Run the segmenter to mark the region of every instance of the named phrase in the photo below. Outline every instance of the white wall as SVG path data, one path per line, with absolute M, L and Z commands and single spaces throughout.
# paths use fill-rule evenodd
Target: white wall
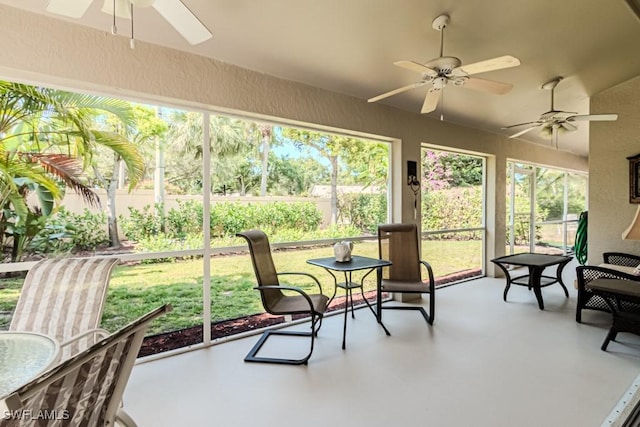
M 590 133 L 589 192 L 588 258 L 591 265 L 602 262 L 602 252 L 615 251 L 640 254 L 640 241 L 623 241 L 620 236 L 633 219 L 637 205 L 629 203 L 629 169 L 627 157 L 640 153 L 640 76 L 592 96 L 591 109 L 592 114 L 605 113 L 618 113 L 619 117 L 616 123 L 591 123 Z
M 413 222 L 413 195 L 408 187 L 403 185 L 407 160 L 420 161 L 420 143 L 441 145 L 488 155 L 490 159 L 489 193 L 496 198 L 488 201 L 490 215 L 487 221 L 489 238 L 487 258 L 503 254 L 505 230 L 505 165 L 507 159 L 516 159 L 553 166 L 587 171 L 586 159 L 540 146 L 445 122 L 436 121 L 416 113 L 406 112 L 379 104 L 369 104 L 363 100 L 258 73 L 206 58 L 139 42 L 134 50 L 129 49 L 128 38 L 111 36 L 107 28 L 102 32 L 0 5 L 3 24 L 0 28 L 4 48 L 0 49 L 0 78 L 50 85 L 172 105 L 231 112 L 242 112 L 293 123 L 317 125 L 328 129 L 343 130 L 356 134 L 380 136 L 394 141 L 392 197 L 394 221 Z M 488 271 L 492 274 L 492 265 L 487 263 Z

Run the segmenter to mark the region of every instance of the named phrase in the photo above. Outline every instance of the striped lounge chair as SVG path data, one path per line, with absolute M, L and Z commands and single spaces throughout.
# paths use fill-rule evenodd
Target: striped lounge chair
M 108 335 L 108 332 L 99 328 L 109 280 L 114 266 L 120 261 L 116 258 L 91 257 L 87 258 L 52 259 L 40 261 L 27 273 L 20 296 L 9 327 L 9 331 L 22 331 L 37 332 L 56 338 L 60 344 L 60 358 L 65 359 L 93 344 L 97 338 Z
M 120 408 L 124 391 L 149 323 L 159 316 L 171 311 L 171 305 L 164 305 L 146 314 L 113 334 L 102 339 L 87 349 L 58 364 L 41 375 L 0 400 L 0 427 L 23 427 L 40 426 L 57 427 L 113 426 L 115 422 L 122 426 L 132 427 L 137 424 Z

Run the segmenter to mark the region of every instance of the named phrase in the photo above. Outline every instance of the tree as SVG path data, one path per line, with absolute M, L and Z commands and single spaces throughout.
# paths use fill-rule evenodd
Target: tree
M 211 156 L 211 167 L 210 171 L 212 188 L 239 188 L 241 195 L 247 190 L 244 184 L 245 178 L 240 169 L 247 161 L 247 154 L 251 146 L 250 141 L 247 137 L 247 122 L 242 120 L 223 116 L 210 116 Z M 202 183 L 202 169 L 201 164 L 192 160 L 197 159 L 202 159 L 204 134 L 202 127 L 203 117 L 201 113 L 189 112 L 175 112 L 171 118 L 171 123 L 167 137 L 168 147 L 172 155 L 168 162 L 172 162 L 171 167 L 167 172 L 170 181 L 183 187 L 193 189 Z M 245 168 L 246 171 L 254 168 Z
M 423 184 L 427 190 L 437 190 L 455 187 L 464 187 L 482 185 L 482 159 L 481 158 L 454 153 L 425 149 L 422 153 Z
M 150 107 L 137 104 L 130 107 L 134 122 L 132 126 L 124 127 L 120 121 L 112 117 L 108 117 L 103 122 L 106 127 L 123 136 L 128 142 L 124 148 L 116 151 L 106 146 L 102 158 L 92 164 L 95 180 L 107 193 L 107 216 L 110 247 L 120 247 L 120 242 L 117 220 L 116 199 L 116 190 L 122 187 L 121 183 L 125 181 L 121 167 L 123 163 L 127 165 L 130 191 L 144 176 L 145 168 L 143 152 L 152 152 L 152 147 L 148 147 L 166 133 L 168 126 L 164 121 L 157 117 L 155 110 Z
M 308 147 L 316 151 L 319 155 L 327 160 L 330 164 L 331 206 L 331 223 L 337 223 L 338 211 L 337 182 L 340 169 L 339 158 L 349 156 L 356 156 L 358 152 L 363 152 L 366 143 L 362 140 L 354 138 L 319 132 L 292 128 L 283 128 L 283 135 L 294 142 L 300 148 Z
M 325 167 L 315 159 L 311 158 L 292 158 L 286 155 L 281 157 L 278 157 L 272 154 L 269 161 L 270 166 L 269 171 L 269 190 L 270 194 L 279 195 L 303 195 L 307 194 L 314 183 L 328 181 L 329 175 Z
M 247 122 L 247 134 L 248 138 L 255 136 L 259 141 L 260 150 L 261 163 L 260 196 L 266 197 L 269 172 L 268 168 L 269 162 L 270 148 L 271 148 L 274 136 L 274 125 L 267 123 L 251 122 Z
M 114 152 L 125 153 L 129 142 L 120 135 L 110 132 L 104 132 L 94 128 L 96 116 L 115 115 L 126 127 L 132 124 L 129 106 L 126 102 L 98 96 L 74 93 L 10 82 L 0 81 L 0 196 L 0 207 L 1 211 L 0 230 L 3 236 L 8 235 L 13 239 L 12 261 L 19 261 L 26 241 L 43 222 L 41 217 L 50 215 L 63 196 L 65 188 L 71 188 L 83 195 L 86 201 L 93 204 L 99 203 L 99 199 L 88 185 L 85 169 L 90 163 L 97 146 L 103 145 L 111 148 Z M 33 192 L 39 196 L 40 206 L 29 207 L 27 203 L 27 196 Z

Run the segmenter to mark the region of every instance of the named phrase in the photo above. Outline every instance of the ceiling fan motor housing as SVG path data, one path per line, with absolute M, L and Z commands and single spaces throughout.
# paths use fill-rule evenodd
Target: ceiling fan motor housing
M 445 56 L 443 57 L 435 58 L 424 64 L 427 67 L 437 71 L 439 76 L 446 76 L 451 74 L 454 69 L 458 68 L 461 64 L 460 58 L 452 57 Z

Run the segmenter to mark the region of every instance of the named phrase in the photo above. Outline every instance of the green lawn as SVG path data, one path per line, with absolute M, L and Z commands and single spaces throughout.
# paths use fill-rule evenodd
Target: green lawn
M 173 311 L 153 324 L 150 334 L 184 328 L 202 323 L 202 259 L 154 264 L 122 265 L 115 268 L 110 283 L 102 324 L 108 330 L 113 331 L 162 303 L 171 303 L 174 307 Z M 211 265 L 211 318 L 213 322 L 263 312 L 257 291 L 253 290 L 255 280 L 249 254 L 219 256 L 212 258 Z M 424 241 L 423 246 L 423 258 L 431 264 L 437 277 L 470 268 L 478 268 L 481 264 L 481 241 Z M 333 280 L 329 274 L 320 268 L 308 265 L 306 259 L 333 256 L 332 247 L 319 247 L 308 249 L 282 250 L 274 252 L 273 257 L 278 271 L 295 271 L 312 273 L 320 280 L 324 293 L 331 295 L 334 289 Z M 11 313 L 17 301 L 23 278 L 0 280 L 0 330 L 8 328 Z M 357 243 L 353 251 L 355 255 L 377 257 L 377 244 L 373 242 Z M 311 291 L 316 286 L 305 277 L 286 277 L 287 283 Z M 375 283 L 373 277 L 365 283 L 365 289 L 374 289 Z M 360 280 L 363 273 L 354 273 L 354 280 Z

